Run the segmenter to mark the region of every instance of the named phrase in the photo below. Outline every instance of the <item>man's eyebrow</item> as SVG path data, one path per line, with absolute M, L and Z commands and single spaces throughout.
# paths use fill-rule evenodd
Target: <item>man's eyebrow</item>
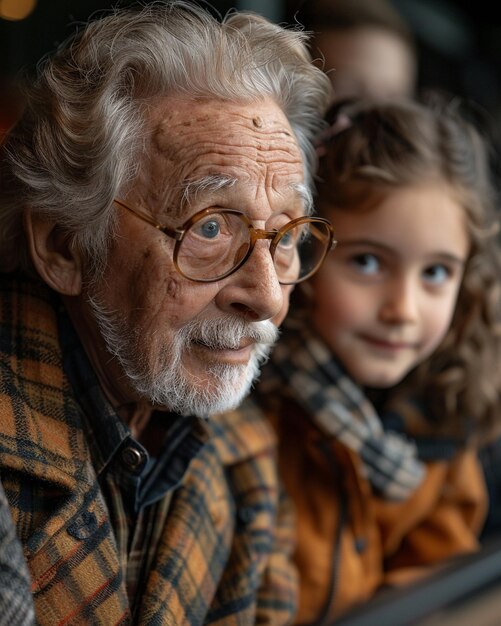
M 201 192 L 208 193 L 215 192 L 233 187 L 239 182 L 238 178 L 220 174 L 208 175 L 196 180 L 189 180 L 182 184 L 181 210 L 182 210 L 192 202 Z M 288 187 L 292 190 L 299 196 L 304 205 L 304 210 L 306 215 L 310 215 L 313 211 L 313 198 L 310 189 L 305 185 L 301 183 L 293 183 Z
M 199 179 L 186 181 L 182 186 L 182 192 L 181 205 L 183 208 L 190 205 L 191 202 L 202 192 L 206 193 L 214 192 L 234 186 L 238 181 L 236 177 L 232 177 L 225 175 L 215 174 L 205 176 Z

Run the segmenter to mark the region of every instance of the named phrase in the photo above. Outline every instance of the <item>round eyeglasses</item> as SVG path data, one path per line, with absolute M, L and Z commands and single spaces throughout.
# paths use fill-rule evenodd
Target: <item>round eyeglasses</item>
M 131 207 L 119 199 L 114 199 L 115 203 L 175 240 L 173 259 L 176 269 L 183 277 L 196 282 L 213 282 L 223 279 L 236 271 L 245 263 L 252 253 L 256 242 L 260 239 L 271 239 L 270 252 L 279 282 L 284 285 L 292 285 L 303 281 L 312 276 L 319 268 L 328 252 L 335 247 L 333 227 L 327 219 L 314 217 L 300 217 L 290 221 L 278 229 L 269 230 L 255 229 L 246 214 L 234 209 L 213 207 L 201 210 L 188 219 L 180 228 L 173 228 L 157 224 L 151 217 L 139 210 Z

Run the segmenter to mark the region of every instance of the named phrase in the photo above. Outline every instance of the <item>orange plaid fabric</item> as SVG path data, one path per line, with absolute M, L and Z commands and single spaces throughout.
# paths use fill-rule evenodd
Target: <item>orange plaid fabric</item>
M 63 371 L 56 322 L 57 297 L 40 283 L 10 275 L 0 275 L 0 469 L 6 494 L 30 570 L 38 624 L 50 626 L 103 624 L 173 625 L 217 624 L 232 626 L 262 623 L 278 625 L 290 623 L 296 600 L 296 575 L 289 558 L 292 547 L 292 521 L 287 502 L 283 499 L 276 474 L 274 437 L 258 411 L 249 402 L 239 410 L 210 420 L 208 426 L 211 438 L 190 465 L 180 486 L 174 491 L 153 566 L 148 576 L 140 609 L 132 619 L 111 521 L 91 460 L 82 414 Z

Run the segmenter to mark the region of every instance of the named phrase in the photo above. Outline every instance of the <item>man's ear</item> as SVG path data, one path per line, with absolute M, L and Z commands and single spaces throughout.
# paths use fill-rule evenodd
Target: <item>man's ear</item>
M 70 246 L 70 237 L 56 223 L 31 211 L 30 209 L 26 209 L 24 215 L 24 226 L 32 262 L 40 276 L 52 289 L 64 295 L 75 296 L 81 294 L 82 284 L 82 259 L 80 254 Z

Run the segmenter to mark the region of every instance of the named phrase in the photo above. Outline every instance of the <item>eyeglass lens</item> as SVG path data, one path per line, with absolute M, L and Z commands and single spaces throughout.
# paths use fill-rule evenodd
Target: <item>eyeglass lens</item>
M 251 233 L 245 221 L 236 214 L 214 212 L 195 222 L 186 232 L 178 248 L 177 260 L 178 266 L 182 273 L 189 278 L 197 280 L 213 280 L 226 275 L 239 265 L 247 254 L 251 245 Z M 302 280 L 314 271 L 322 260 L 330 240 L 330 234 L 327 226 L 320 222 L 293 224 L 271 243 L 277 277 L 281 283 L 292 284 Z

